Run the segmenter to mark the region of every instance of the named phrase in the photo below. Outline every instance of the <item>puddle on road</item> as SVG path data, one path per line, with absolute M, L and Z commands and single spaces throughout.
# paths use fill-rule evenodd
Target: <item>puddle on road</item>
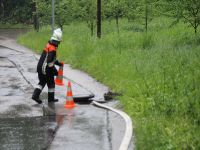
M 33 150 L 44 149 L 48 148 L 54 137 L 54 135 L 57 129 L 56 116 L 44 116 L 40 117 L 22 118 L 0 118 L 0 148 L 1 150 L 8 149 L 29 149 Z
M 62 124 L 64 116 L 56 114 L 55 105 L 54 103 L 49 103 L 46 107 L 48 108 L 44 108 L 46 113 L 44 116 L 30 117 L 21 117 L 14 115 L 14 113 L 16 114 L 20 112 L 24 112 L 26 114 L 30 110 L 29 106 L 21 104 L 22 105 L 17 105 L 13 106 L 10 110 L 13 110 L 13 115 L 10 115 L 13 117 L 7 118 L 9 116 L 1 114 L 0 123 L 0 150 L 15 149 L 22 149 L 26 150 L 31 149 L 31 150 L 46 149 L 49 147 L 54 137 L 57 130 Z
M 0 117 L 3 118 L 10 116 L 15 117 L 19 117 L 24 116 L 22 117 L 26 116 L 27 113 L 28 115 L 31 110 L 31 107 L 27 105 L 23 104 L 18 104 L 20 105 L 13 105 L 8 108 L 10 109 L 4 112 L 5 113 L 0 113 Z

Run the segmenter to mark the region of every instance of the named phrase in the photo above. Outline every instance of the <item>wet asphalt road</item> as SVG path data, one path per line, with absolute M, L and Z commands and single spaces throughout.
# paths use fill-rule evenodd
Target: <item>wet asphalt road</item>
M 0 47 L 0 125 L 0 149 L 3 150 L 11 149 L 15 150 L 25 150 L 29 149 L 34 150 L 42 149 L 61 150 L 117 150 L 123 135 L 124 129 L 124 125 L 122 119 L 114 113 L 98 108 L 97 108 L 90 104 L 84 104 L 84 105 L 77 103 L 75 108 L 68 110 L 64 108 L 66 91 L 66 87 L 56 87 L 56 96 L 60 99 L 59 103 L 54 104 L 50 103 L 47 103 L 47 89 L 45 88 L 41 96 L 43 100 L 43 104 L 39 105 L 30 99 L 34 86 L 38 83 L 37 74 L 35 70 L 38 59 L 38 56 L 25 48 L 21 47 L 15 43 L 16 34 L 15 36 L 9 36 L 11 31 L 0 32 L 0 45 L 5 45 Z M 103 100 L 103 95 L 108 89 L 101 85 L 95 82 L 88 76 L 78 71 L 72 69 L 67 65 L 64 70 L 68 76 L 65 77 L 65 85 L 69 79 L 72 81 L 72 89 L 75 96 L 82 96 L 94 94 L 95 95 L 94 100 Z

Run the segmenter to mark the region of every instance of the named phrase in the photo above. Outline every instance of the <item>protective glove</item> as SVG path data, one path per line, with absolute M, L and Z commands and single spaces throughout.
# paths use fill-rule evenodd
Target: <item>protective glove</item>
M 64 66 L 64 62 L 60 62 L 57 60 L 56 59 L 55 64 L 59 66 Z
M 64 62 L 62 60 L 61 64 L 63 68 L 64 65 Z

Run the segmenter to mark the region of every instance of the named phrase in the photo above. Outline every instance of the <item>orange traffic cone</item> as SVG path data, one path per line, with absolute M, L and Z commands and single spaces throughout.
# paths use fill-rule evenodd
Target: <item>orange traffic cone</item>
M 74 103 L 72 91 L 71 87 L 71 83 L 72 82 L 68 81 L 68 85 L 66 97 L 66 103 L 64 107 L 67 108 L 71 108 L 75 107 L 75 103 Z
M 58 75 L 55 80 L 55 84 L 58 85 L 63 86 L 64 85 L 63 80 L 63 66 L 60 66 L 58 71 Z

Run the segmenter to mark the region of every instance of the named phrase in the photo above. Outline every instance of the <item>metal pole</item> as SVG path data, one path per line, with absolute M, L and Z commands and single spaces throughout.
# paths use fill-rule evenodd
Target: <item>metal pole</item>
M 97 37 L 100 38 L 101 38 L 101 0 L 97 0 Z
M 55 0 L 52 0 L 52 34 L 54 30 L 55 14 Z

